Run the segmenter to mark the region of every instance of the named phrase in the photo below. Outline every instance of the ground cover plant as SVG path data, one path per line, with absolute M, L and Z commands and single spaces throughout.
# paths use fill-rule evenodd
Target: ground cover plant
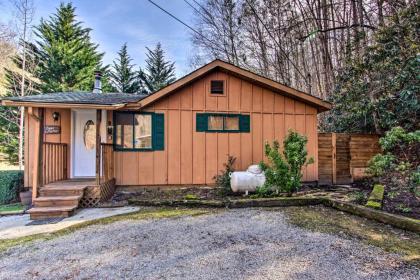
M 20 212 L 24 210 L 24 208 L 22 204 L 18 203 L 13 203 L 15 204 L 0 205 L 0 215 L 5 213 Z
M 311 164 L 314 162 L 313 158 L 308 158 L 306 146 L 308 139 L 296 132 L 291 131 L 290 130 L 283 143 L 283 154 L 281 154 L 279 141 L 275 140 L 271 146 L 268 142 L 265 145 L 265 155 L 268 159 L 268 163 L 262 162 L 259 164 L 261 169 L 265 172 L 266 179 L 265 184 L 261 187 L 257 188 L 257 195 L 262 196 L 268 196 L 277 195 L 281 193 L 286 193 L 289 195 L 300 190 L 301 186 L 302 168 L 305 165 Z

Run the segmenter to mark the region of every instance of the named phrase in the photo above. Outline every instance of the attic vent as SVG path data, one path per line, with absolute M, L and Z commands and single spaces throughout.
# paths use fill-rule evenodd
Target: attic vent
M 224 81 L 222 80 L 212 80 L 211 82 L 210 93 L 213 94 L 224 94 Z

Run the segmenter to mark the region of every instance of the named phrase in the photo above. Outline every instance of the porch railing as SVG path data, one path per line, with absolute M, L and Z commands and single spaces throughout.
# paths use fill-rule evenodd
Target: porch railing
M 54 143 L 45 142 L 43 145 L 43 185 L 56 181 L 63 180 L 67 179 L 68 161 L 67 156 L 67 144 L 63 143 Z
M 101 143 L 101 162 L 100 179 L 100 183 L 103 183 L 108 181 L 114 178 L 114 169 L 113 148 L 113 144 Z

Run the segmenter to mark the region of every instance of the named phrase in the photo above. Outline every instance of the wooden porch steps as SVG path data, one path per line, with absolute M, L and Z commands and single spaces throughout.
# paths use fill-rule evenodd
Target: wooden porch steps
M 40 196 L 33 200 L 34 207 L 28 210 L 31 220 L 36 220 L 61 217 L 65 218 L 71 216 L 79 206 L 79 202 L 82 198 L 87 187 L 86 182 L 81 182 L 63 181 L 56 184 L 53 183 L 41 188 L 39 192 Z
M 51 207 L 70 206 L 74 206 L 78 207 L 79 201 L 82 197 L 82 195 L 76 195 L 74 196 L 45 196 L 37 198 L 34 201 L 34 206 L 37 207 Z
M 34 207 L 28 210 L 28 212 L 30 215 L 31 220 L 38 220 L 52 218 L 64 217 L 62 218 L 70 217 L 74 212 L 77 207 L 78 206 L 61 206 L 59 207 Z
M 40 193 L 39 191 L 41 197 L 46 196 L 50 197 L 61 196 L 76 196 L 83 195 L 83 193 L 86 187 L 86 185 L 82 185 L 82 186 L 78 185 L 72 186 L 58 186 L 53 185 L 42 188 L 41 187 Z

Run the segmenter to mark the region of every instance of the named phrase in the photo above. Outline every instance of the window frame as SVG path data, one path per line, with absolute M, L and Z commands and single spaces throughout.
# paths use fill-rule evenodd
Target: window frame
M 208 91 L 210 96 L 215 97 L 223 97 L 227 95 L 227 88 L 226 83 L 228 82 L 224 79 L 211 79 L 209 82 L 209 89 Z M 222 82 L 223 86 L 222 84 L 223 92 L 221 93 L 213 93 L 212 90 L 212 82 Z
M 154 151 L 154 140 L 153 133 L 154 128 L 153 123 L 153 112 L 142 112 L 120 111 L 114 111 L 113 114 L 113 145 L 114 151 Z M 149 148 L 135 148 L 135 128 L 134 121 L 135 115 L 150 115 L 151 117 L 151 147 Z M 132 115 L 133 124 L 132 127 L 132 147 L 134 148 L 128 148 L 118 147 L 116 143 L 117 126 L 116 122 L 117 114 L 125 114 Z
M 250 116 L 247 114 L 239 114 L 219 113 L 210 113 L 212 112 L 201 113 L 197 112 L 195 117 L 197 123 L 197 117 L 198 115 L 202 115 L 206 116 L 206 129 L 201 131 L 200 129 L 199 131 L 196 125 L 196 131 L 198 132 L 219 133 L 248 133 L 251 131 L 244 131 L 241 127 L 241 117 L 244 116 Z M 208 121 L 210 116 L 219 116 L 223 117 L 223 130 L 215 130 L 209 129 L 208 125 Z M 238 119 L 238 129 L 233 130 L 225 129 L 225 121 L 227 117 L 237 117 Z

